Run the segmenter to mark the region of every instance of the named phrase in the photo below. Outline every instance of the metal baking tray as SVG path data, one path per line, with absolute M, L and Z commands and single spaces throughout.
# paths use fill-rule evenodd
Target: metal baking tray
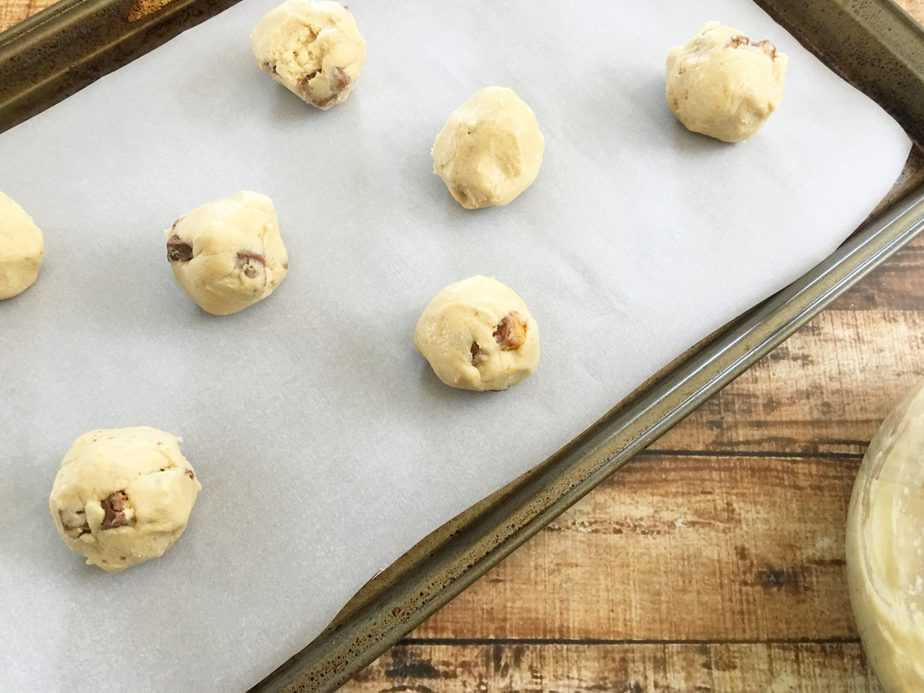
M 700 342 L 655 375 L 552 457 L 430 534 L 355 595 L 326 630 L 252 689 L 256 691 L 324 691 L 336 688 L 433 613 L 783 340 L 924 229 L 924 156 L 914 149 L 904 174 L 878 212 L 831 255 L 797 281 Z M 0 133 L 237 2 L 232 0 L 63 0 L 0 35 Z M 902 125 L 918 145 L 924 144 L 924 30 L 892 0 L 758 0 L 758 4 L 828 65 L 880 103 Z

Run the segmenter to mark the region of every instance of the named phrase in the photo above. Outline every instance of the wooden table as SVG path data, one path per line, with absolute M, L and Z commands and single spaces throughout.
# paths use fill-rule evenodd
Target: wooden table
M 884 415 L 924 371 L 924 238 L 919 238 L 591 494 L 355 678 L 344 691 L 626 691 L 879 691 L 865 662 L 850 611 L 845 578 L 844 524 L 852 482 L 868 441 Z M 0 0 L 0 30 L 51 4 L 51 0 Z M 900 0 L 918 18 L 924 21 L 923 0 Z

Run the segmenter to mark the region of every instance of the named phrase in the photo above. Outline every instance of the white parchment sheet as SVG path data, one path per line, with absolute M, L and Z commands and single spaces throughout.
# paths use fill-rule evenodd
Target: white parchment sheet
M 616 2 L 450 2 L 349 0 L 369 46 L 369 62 L 349 103 L 324 113 L 310 109 L 258 71 L 249 51 L 249 31 L 274 0 L 247 0 L 0 137 L 0 188 L 23 204 L 46 234 L 47 260 L 38 284 L 0 311 L 0 691 L 230 691 L 253 684 L 314 637 L 358 587 L 431 530 L 554 452 L 659 367 L 714 329 L 808 270 L 852 231 L 890 187 L 910 150 L 908 138 L 880 108 L 831 73 L 755 6 L 743 0 Z M 46 501 L 60 458 L 75 437 L 91 428 L 150 425 L 179 434 L 204 486 L 186 535 L 164 558 L 114 576 L 86 566 L 56 538 Z M 263 191 L 275 200 L 292 265 L 287 279 L 272 298 L 232 318 L 207 317 L 173 284 L 161 230 L 190 208 L 241 189 Z M 444 284 L 478 273 L 496 276 L 522 294 L 542 328 L 542 362 L 534 377 L 506 393 L 472 395 L 442 386 L 411 346 L 415 320 L 426 303 Z M 710 19 L 720 19 L 776 44 L 792 58 L 783 106 L 754 141 L 733 147 L 690 134 L 672 120 L 663 96 L 664 55 Z M 449 113 L 480 86 L 510 85 L 534 108 L 546 138 L 545 162 L 536 184 L 506 209 L 461 210 L 430 170 L 430 145 Z

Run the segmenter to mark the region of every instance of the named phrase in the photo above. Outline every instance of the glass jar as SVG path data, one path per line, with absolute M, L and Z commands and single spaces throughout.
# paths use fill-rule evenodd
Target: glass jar
M 885 690 L 891 693 L 924 692 L 924 387 L 919 387 L 896 408 L 883 423 L 871 442 L 856 479 L 849 508 L 847 536 L 847 572 L 852 608 L 867 657 Z

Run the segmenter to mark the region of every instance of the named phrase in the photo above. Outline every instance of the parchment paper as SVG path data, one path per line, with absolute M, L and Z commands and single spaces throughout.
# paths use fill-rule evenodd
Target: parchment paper
M 274 0 L 248 0 L 0 137 L 0 187 L 28 209 L 46 234 L 47 260 L 38 285 L 0 308 L 0 690 L 228 691 L 252 685 L 315 636 L 358 587 L 429 531 L 548 456 L 680 351 L 809 269 L 852 231 L 892 184 L 909 150 L 909 140 L 877 106 L 836 77 L 752 4 L 739 0 L 684 2 L 349 2 L 369 43 L 369 61 L 351 101 L 325 114 L 310 109 L 258 71 L 249 52 L 249 31 Z M 205 486 L 185 536 L 164 558 L 115 576 L 84 566 L 57 538 L 45 504 L 60 459 L 73 439 L 87 429 L 144 424 L 178 433 Z M 175 286 L 164 256 L 162 229 L 191 207 L 241 189 L 261 190 L 275 199 L 292 262 L 289 277 L 271 299 L 232 318 L 203 315 Z M 478 273 L 494 275 L 521 292 L 542 327 L 542 362 L 535 376 L 507 393 L 474 395 L 441 386 L 411 345 L 414 322 L 426 303 L 444 284 Z M 764 130 L 750 143 L 729 147 L 686 132 L 669 114 L 663 96 L 664 54 L 713 18 L 773 41 L 792 58 L 784 102 Z M 536 185 L 506 209 L 462 211 L 430 170 L 429 146 L 450 111 L 482 85 L 511 85 L 534 108 L 547 139 L 546 159 Z

